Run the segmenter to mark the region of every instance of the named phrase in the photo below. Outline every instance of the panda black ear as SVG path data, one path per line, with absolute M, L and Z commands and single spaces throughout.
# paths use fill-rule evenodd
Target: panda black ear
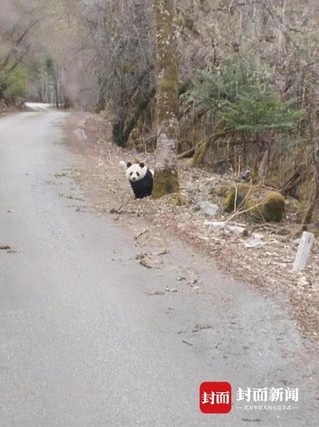
M 139 166 L 142 168 L 144 168 L 145 164 L 143 163 L 139 163 Z
M 127 164 L 127 168 L 128 168 L 133 165 L 132 164 L 132 163 L 128 162 Z

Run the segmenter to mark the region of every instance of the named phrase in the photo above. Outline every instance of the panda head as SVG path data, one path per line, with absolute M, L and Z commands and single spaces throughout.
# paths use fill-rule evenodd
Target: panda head
M 133 163 L 133 164 L 129 162 L 127 165 L 126 176 L 129 181 L 134 182 L 138 181 L 144 178 L 147 172 L 147 166 L 143 163 Z

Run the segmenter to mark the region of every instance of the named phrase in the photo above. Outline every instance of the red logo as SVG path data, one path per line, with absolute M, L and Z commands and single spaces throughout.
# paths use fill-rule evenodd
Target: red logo
M 209 414 L 218 414 L 227 413 L 231 411 L 232 400 L 231 385 L 227 382 L 203 382 L 200 387 L 200 409 L 202 413 Z

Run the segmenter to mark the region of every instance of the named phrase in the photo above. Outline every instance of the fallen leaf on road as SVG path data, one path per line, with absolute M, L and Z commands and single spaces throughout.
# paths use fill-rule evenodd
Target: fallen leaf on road
M 140 265 L 141 265 L 147 268 L 152 269 L 150 268 L 155 268 L 159 269 L 162 262 L 155 259 L 152 257 L 157 254 L 151 254 L 144 253 L 136 255 L 136 260 L 138 260 Z
M 178 290 L 175 288 L 171 288 L 167 287 L 166 286 L 165 291 L 170 292 L 176 293 Z
M 77 197 L 75 197 L 71 195 L 67 195 L 63 193 L 59 193 L 59 196 L 62 197 L 73 200 L 82 201 L 84 201 L 84 199 Z
M 196 330 L 201 329 L 199 330 L 211 329 L 212 327 L 213 326 L 209 324 L 203 325 L 197 324 L 196 326 L 195 324 L 195 329 L 198 329 Z
M 12 248 L 8 245 L 0 245 L 0 250 L 8 250 Z

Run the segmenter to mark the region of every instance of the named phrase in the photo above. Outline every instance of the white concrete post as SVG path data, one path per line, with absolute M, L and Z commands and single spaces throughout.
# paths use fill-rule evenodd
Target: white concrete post
M 313 234 L 309 232 L 303 232 L 294 263 L 292 271 L 296 272 L 302 270 L 306 267 L 310 253 L 312 247 L 314 242 L 314 234 Z

